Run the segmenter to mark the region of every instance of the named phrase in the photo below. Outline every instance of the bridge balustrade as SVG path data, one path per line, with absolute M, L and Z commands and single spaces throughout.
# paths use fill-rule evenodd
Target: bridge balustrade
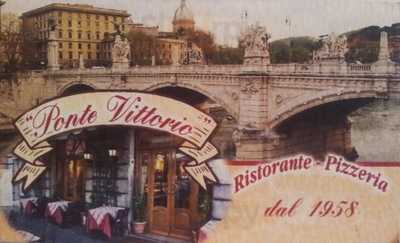
M 372 71 L 372 66 L 369 64 L 349 64 L 349 66 L 347 67 L 349 67 L 351 72 L 360 72 L 358 71 L 364 72 L 368 72 Z
M 334 64 L 336 63 L 302 64 L 293 63 L 289 64 L 280 64 L 258 65 L 177 65 L 142 66 L 133 66 L 128 69 L 114 69 L 106 67 L 98 67 L 87 69 L 65 69 L 54 71 L 50 71 L 61 75 L 86 74 L 101 75 L 117 73 L 132 74 L 144 73 L 149 74 L 173 74 L 177 73 L 188 74 L 231 74 L 236 75 L 246 73 L 260 73 L 283 74 L 313 74 L 317 73 L 324 74 L 357 74 L 370 73 L 374 72 L 373 65 L 371 64 Z M 44 72 L 48 72 L 45 70 L 32 70 L 29 72 L 33 75 L 39 75 Z M 400 64 L 396 64 L 395 69 L 396 74 L 400 72 Z

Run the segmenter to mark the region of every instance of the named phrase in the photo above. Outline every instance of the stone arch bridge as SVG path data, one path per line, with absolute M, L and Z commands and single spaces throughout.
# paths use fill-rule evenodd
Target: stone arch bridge
M 165 87 L 183 87 L 203 94 L 227 111 L 238 122 L 232 138 L 236 145 L 236 159 L 268 159 L 301 151 L 317 154 L 331 150 L 344 154 L 352 147 L 348 132 L 349 126 L 346 117 L 350 108 L 372 99 L 400 98 L 400 65 L 387 64 L 383 66 L 371 65 L 347 64 L 323 65 L 286 64 L 281 65 L 248 66 L 244 65 L 204 66 L 200 65 L 186 66 L 163 66 L 133 67 L 129 69 L 88 69 L 51 71 L 47 70 L 18 74 L 11 79 L 1 81 L 0 100 L 0 124 L 7 125 L 19 114 L 37 104 L 61 94 L 75 85 L 85 85 L 94 89 L 152 91 Z M 323 144 L 322 149 L 314 145 Z

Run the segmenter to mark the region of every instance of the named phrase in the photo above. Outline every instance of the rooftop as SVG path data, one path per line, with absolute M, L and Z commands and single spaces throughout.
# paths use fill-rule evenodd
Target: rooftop
M 194 17 L 192 12 L 188 6 L 187 7 L 186 0 L 182 0 L 180 5 L 178 9 L 176 11 L 174 17 L 173 22 L 184 21 L 189 21 L 194 22 Z
M 91 5 L 85 4 L 80 4 L 58 3 L 53 3 L 39 8 L 28 11 L 22 14 L 22 17 L 29 17 L 48 12 L 60 10 L 65 11 L 77 12 L 86 13 L 92 13 L 110 15 L 116 16 L 129 17 L 130 15 L 126 10 L 122 10 L 110 9 L 95 7 Z

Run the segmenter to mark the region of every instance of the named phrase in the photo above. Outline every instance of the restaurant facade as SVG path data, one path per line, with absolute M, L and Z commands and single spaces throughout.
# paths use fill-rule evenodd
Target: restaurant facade
M 185 167 L 189 163 L 194 163 L 193 158 L 179 149 L 186 139 L 161 130 L 125 124 L 126 125 L 106 125 L 82 127 L 50 136 L 47 141 L 54 149 L 39 158 L 46 167 L 44 174 L 23 194 L 23 184 L 14 186 L 15 198 L 46 197 L 52 200 L 80 203 L 82 212 L 87 210 L 104 206 L 128 209 L 125 233 L 133 232 L 132 224 L 137 215 L 143 213 L 146 223 L 146 233 L 188 240 L 196 239 L 199 228 L 211 219 L 214 183 L 210 180 L 203 185 L 194 180 Z M 205 96 L 193 90 L 176 87 L 165 87 L 143 95 L 152 95 L 168 99 L 171 103 L 160 107 L 173 110 L 174 102 L 196 109 L 201 114 L 206 114 L 219 125 L 210 138 L 210 142 L 215 145 L 218 154 L 212 159 L 235 157 L 235 147 L 231 139 L 236 123 L 235 119 L 223 108 Z M 44 107 L 48 107 L 65 97 L 70 100 L 65 103 L 69 106 L 75 102 L 82 103 L 78 95 L 102 94 L 107 92 L 103 91 L 97 92 L 88 86 L 79 85 L 69 87 L 59 97 L 33 109 L 40 110 L 34 116 L 32 124 L 42 124 L 53 119 L 56 128 L 62 123 L 57 117 L 44 117 L 53 114 L 50 110 L 43 112 Z M 63 121 L 65 126 L 81 122 L 84 116 L 70 116 Z M 14 161 L 16 179 L 25 166 L 17 159 L 9 158 Z M 44 133 L 43 128 L 35 127 L 35 132 Z M 73 105 L 71 110 L 82 110 Z M 125 92 L 114 92 L 118 96 Z M 25 114 L 34 114 L 32 110 Z M 90 121 L 90 112 L 86 118 Z M 151 114 L 147 111 L 142 114 Z M 155 119 L 150 119 L 150 124 Z M 140 115 L 140 110 L 136 115 Z

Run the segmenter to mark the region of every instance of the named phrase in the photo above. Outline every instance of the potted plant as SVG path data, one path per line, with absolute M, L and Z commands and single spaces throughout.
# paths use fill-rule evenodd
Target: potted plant
M 134 216 L 133 229 L 134 233 L 140 234 L 144 233 L 144 231 L 146 223 L 146 200 L 144 196 L 142 195 L 141 195 L 137 197 L 134 203 Z

